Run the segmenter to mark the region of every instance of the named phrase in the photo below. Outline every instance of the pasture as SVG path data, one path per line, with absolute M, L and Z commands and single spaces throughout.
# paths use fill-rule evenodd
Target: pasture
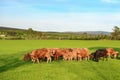
M 40 64 L 36 63 L 34 64 L 29 61 L 28 62 L 24 62 L 23 60 L 23 56 L 26 52 L 30 52 L 35 49 L 42 48 L 77 48 L 75 47 L 82 48 L 87 48 L 92 52 L 100 48 L 104 48 L 111 47 L 120 52 L 120 41 L 102 40 L 95 41 L 91 40 L 92 41 L 73 40 L 1 40 L 0 43 L 0 80 L 120 80 L 120 59 L 115 60 L 116 59 L 109 59 L 109 61 L 105 61 L 101 60 L 100 61 L 99 63 L 92 61 L 80 61 L 82 62 L 76 61 L 61 61 L 63 60 L 56 61 L 52 61 L 52 63 L 41 62 Z M 120 58 L 120 56 L 118 57 Z

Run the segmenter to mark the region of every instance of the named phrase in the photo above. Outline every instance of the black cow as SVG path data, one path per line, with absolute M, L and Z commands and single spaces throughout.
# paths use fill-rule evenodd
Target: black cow
M 99 50 L 95 50 L 97 51 L 93 53 L 93 57 L 94 55 L 93 59 L 97 62 L 99 62 L 99 58 L 102 57 L 104 58 L 102 59 L 106 58 L 106 61 L 108 57 L 107 52 L 107 50 L 105 49 L 97 49 Z

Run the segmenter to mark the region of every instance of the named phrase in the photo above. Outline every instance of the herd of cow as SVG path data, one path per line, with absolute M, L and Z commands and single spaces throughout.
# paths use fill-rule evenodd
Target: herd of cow
M 94 52 L 90 54 L 88 49 L 86 48 L 67 48 L 63 49 L 59 48 L 44 48 L 40 49 L 37 49 L 33 50 L 31 54 L 30 53 L 26 53 L 24 56 L 23 60 L 25 61 L 30 60 L 34 63 L 34 62 L 38 62 L 38 63 L 42 60 L 47 60 L 47 63 L 53 61 L 51 60 L 55 60 L 55 61 L 59 59 L 67 60 L 71 61 L 69 60 L 75 60 L 79 61 L 84 60 L 89 60 L 89 59 L 93 60 L 97 62 L 99 62 L 99 60 L 102 56 L 103 60 L 105 58 L 107 60 L 112 56 L 114 58 L 118 58 L 118 53 L 120 52 L 113 50 L 115 49 L 111 48 L 99 49 Z

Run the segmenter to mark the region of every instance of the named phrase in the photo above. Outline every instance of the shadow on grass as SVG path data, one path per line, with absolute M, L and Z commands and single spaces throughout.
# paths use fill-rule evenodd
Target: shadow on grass
M 23 54 L 19 53 L 15 53 L 17 54 L 4 54 L 0 56 L 0 63 L 4 64 L 2 65 L 0 65 L 0 73 L 13 69 L 17 68 L 18 67 L 22 66 L 26 64 L 30 64 L 30 62 L 24 62 L 22 58 L 23 58 Z
M 107 47 L 91 47 L 88 49 L 93 51 L 93 52 L 97 50 L 98 49 L 109 48 Z M 120 59 L 120 48 L 115 48 L 113 47 L 114 50 L 119 52 L 118 59 Z

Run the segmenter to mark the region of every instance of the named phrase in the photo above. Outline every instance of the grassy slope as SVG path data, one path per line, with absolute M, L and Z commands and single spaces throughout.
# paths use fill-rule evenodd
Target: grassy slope
M 60 60 L 61 61 L 53 61 L 53 62 L 48 64 L 45 62 L 43 62 L 39 64 L 33 64 L 30 62 L 24 62 L 22 61 L 23 55 L 25 52 L 29 52 L 33 50 L 34 49 L 46 47 L 58 47 L 62 48 L 69 47 L 86 47 L 90 49 L 90 52 L 92 52 L 99 48 L 112 47 L 120 52 L 120 41 L 88 41 L 70 40 L 63 40 L 59 41 L 55 40 L 48 40 L 50 41 L 44 40 L 28 40 L 23 41 L 17 40 L 14 41 L 10 40 L 6 41 L 2 40 L 1 42 L 0 40 L 0 79 L 3 80 L 120 80 L 120 60 L 115 60 L 111 59 L 108 61 L 102 61 L 101 59 L 99 63 L 96 63 L 92 61 L 87 62 L 87 61 L 78 62 L 74 61 L 66 61 L 64 62 Z

